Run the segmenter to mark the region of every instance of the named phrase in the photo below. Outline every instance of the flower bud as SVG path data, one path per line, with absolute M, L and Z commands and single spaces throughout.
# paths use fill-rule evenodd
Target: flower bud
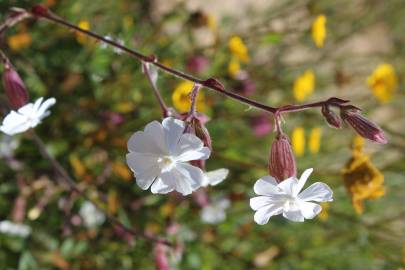
M 163 243 L 159 242 L 156 244 L 155 251 L 155 256 L 156 270 L 170 270 L 170 268 L 167 256 L 166 255 L 166 248 Z
M 270 152 L 269 165 L 269 171 L 270 175 L 274 177 L 278 181 L 276 182 L 281 182 L 289 177 L 296 176 L 296 165 L 295 160 L 290 143 L 287 136 L 281 133 L 276 136 L 276 137 L 272 144 Z
M 10 104 L 12 108 L 17 109 L 27 104 L 29 99 L 28 93 L 26 88 L 22 80 L 18 74 L 10 65 L 6 64 L 5 69 L 3 75 L 3 82 L 4 88 Z
M 385 137 L 384 133 L 380 127 L 373 123 L 363 116 L 361 114 L 359 109 L 353 106 L 343 106 L 340 113 L 342 119 L 347 123 L 361 136 L 365 138 L 381 144 L 385 144 L 388 142 Z
M 341 118 L 334 112 L 331 110 L 330 109 L 328 105 L 325 105 L 323 106 L 321 111 L 325 119 L 330 127 L 335 128 L 341 128 L 342 124 Z
M 205 146 L 206 146 L 212 150 L 212 143 L 210 135 L 204 124 L 197 118 L 192 119 L 193 123 L 192 125 L 194 126 L 195 135 L 203 141 L 204 145 Z

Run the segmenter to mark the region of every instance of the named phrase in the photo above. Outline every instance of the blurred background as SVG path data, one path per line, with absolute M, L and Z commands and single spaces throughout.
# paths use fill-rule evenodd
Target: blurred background
M 3 21 L 11 6 L 28 8 L 37 3 L 45 4 L 58 15 L 79 26 L 115 40 L 147 55 L 155 54 L 162 63 L 202 78 L 217 77 L 229 90 L 273 106 L 322 100 L 332 96 L 348 99 L 361 108 L 366 116 L 385 130 L 389 143 L 383 146 L 360 140 L 350 128 L 338 130 L 328 127 L 317 109 L 285 116 L 284 131 L 290 136 L 297 159 L 299 175 L 308 167 L 315 168 L 310 182 L 324 181 L 334 189 L 334 202 L 323 205 L 323 212 L 315 219 L 302 224 L 289 222 L 280 217 L 273 218 L 263 227 L 254 223 L 248 199 L 254 195 L 252 188 L 257 179 L 267 174 L 268 151 L 273 137 L 273 119 L 268 115 L 204 89 L 199 97 L 198 110 L 211 118 L 207 125 L 213 140 L 213 154 L 207 163 L 207 169 L 228 168 L 231 173 L 223 183 L 205 191 L 213 205 L 221 200 L 220 217 L 205 219 L 196 196 L 154 195 L 138 187 L 125 163 L 126 143 L 133 132 L 143 129 L 148 122 L 161 119 L 161 111 L 138 61 L 117 50 L 45 21 L 28 20 L 19 24 L 0 37 L 1 49 L 7 54 L 28 87 L 32 102 L 40 96 L 57 98 L 51 114 L 36 129 L 45 142 L 48 150 L 59 160 L 85 192 L 124 223 L 147 233 L 153 233 L 178 243 L 178 247 L 164 251 L 173 269 L 396 269 L 405 270 L 405 230 L 404 181 L 405 117 L 403 79 L 405 71 L 404 48 L 405 2 L 401 0 L 325 0 L 321 1 L 259 0 L 186 1 L 168 0 L 139 1 L 119 0 L 111 1 L 77 0 L 16 1 L 1 0 L 0 16 Z M 73 194 L 61 183 L 50 165 L 44 160 L 28 136 L 0 137 L 0 269 L 155 269 L 155 243 L 132 237 L 105 220 L 105 216 L 77 194 Z M 192 85 L 160 72 L 158 86 L 167 104 L 184 113 L 189 108 L 188 97 Z M 4 91 L 0 92 L 2 118 L 8 111 Z

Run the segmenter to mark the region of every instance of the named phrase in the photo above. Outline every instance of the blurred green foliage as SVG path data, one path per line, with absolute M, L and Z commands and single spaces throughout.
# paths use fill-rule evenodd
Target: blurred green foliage
M 57 98 L 57 105 L 51 109 L 52 113 L 37 129 L 50 151 L 76 179 L 89 195 L 96 198 L 103 194 L 111 198 L 106 206 L 125 223 L 184 243 L 184 253 L 180 260 L 172 258 L 173 269 L 311 269 L 404 269 L 405 228 L 403 198 L 405 136 L 402 128 L 405 111 L 403 107 L 405 100 L 402 81 L 405 70 L 403 46 L 404 42 L 405 4 L 400 0 L 378 1 L 292 1 L 284 0 L 259 9 L 245 9 L 232 13 L 239 4 L 226 5 L 213 15 L 212 11 L 219 3 L 200 1 L 196 6 L 183 1 L 131 1 L 49 0 L 45 1 L 55 13 L 73 23 L 89 21 L 91 31 L 121 39 L 129 46 L 147 54 L 156 54 L 161 61 L 185 71 L 189 58 L 199 55 L 209 60 L 209 67 L 195 75 L 220 78 L 227 88 L 238 88 L 241 82 L 228 74 L 228 64 L 231 58 L 227 43 L 232 34 L 240 36 L 248 47 L 251 61 L 241 64 L 249 79 L 255 82 L 256 90 L 250 97 L 273 106 L 294 103 L 292 87 L 295 78 L 310 67 L 316 73 L 316 88 L 307 101 L 314 101 L 333 96 L 350 99 L 387 131 L 390 142 L 387 146 L 376 146 L 368 143 L 366 149 L 376 165 L 385 175 L 386 196 L 367 202 L 364 215 L 355 214 L 341 178 L 341 170 L 350 156 L 349 146 L 354 134 L 351 130 L 330 130 L 316 110 L 286 116 L 285 130 L 289 134 L 295 126 L 303 126 L 307 133 L 314 127 L 322 127 L 321 150 L 316 154 L 306 153 L 297 160 L 300 172 L 309 167 L 315 167 L 314 181 L 319 178 L 333 187 L 335 201 L 331 203 L 326 220 L 315 219 L 298 225 L 275 216 L 266 226 L 255 225 L 248 201 L 253 194 L 252 187 L 256 179 L 267 174 L 268 151 L 273 133 L 258 138 L 252 130 L 252 124 L 260 112 L 205 90 L 211 120 L 207 125 L 213 139 L 214 152 L 207 169 L 230 168 L 231 174 L 221 185 L 209 189 L 209 194 L 221 194 L 230 198 L 232 202 L 226 221 L 217 225 L 203 224 L 200 220 L 200 210 L 191 197 L 153 195 L 148 191 L 142 191 L 128 175 L 125 165 L 126 141 L 134 131 L 143 129 L 147 123 L 162 116 L 138 61 L 91 41 L 80 43 L 74 33 L 45 21 L 29 20 L 11 29 L 0 39 L 1 45 L 26 83 L 32 100 L 41 96 Z M 22 163 L 22 168 L 14 169 L 5 161 L 0 163 L 0 219 L 12 219 L 16 197 L 24 196 L 26 203 L 23 222 L 34 230 L 27 240 L 0 234 L 0 269 L 154 269 L 154 244 L 141 239 L 129 240 L 107 222 L 97 229 L 87 229 L 81 225 L 73 225 L 83 199 L 63 188 L 49 164 L 42 158 L 29 137 L 20 135 L 21 142 L 14 159 Z M 388 62 L 395 67 L 399 80 L 398 90 L 391 102 L 382 105 L 373 97 L 365 82 L 378 63 Z M 327 35 L 325 48 L 317 49 L 311 40 L 310 25 L 313 18 L 321 12 L 327 16 Z M 167 103 L 171 105 L 171 95 L 179 80 L 161 72 L 158 85 Z M 5 17 L 10 6 L 28 8 L 41 1 L 0 1 L 1 19 Z M 195 6 L 205 14 L 216 18 L 216 28 L 194 24 Z M 12 50 L 9 37 L 22 33 L 29 35 L 32 40 L 26 47 Z M 30 218 L 29 213 L 48 192 L 52 192 L 38 217 Z M 178 234 L 169 236 L 165 233 L 167 225 L 180 224 Z M 124 121 L 119 124 L 113 123 L 111 112 L 117 112 Z M 23 182 L 26 190 L 22 191 L 16 182 Z M 6 104 L 5 95 L 1 94 L 0 104 Z

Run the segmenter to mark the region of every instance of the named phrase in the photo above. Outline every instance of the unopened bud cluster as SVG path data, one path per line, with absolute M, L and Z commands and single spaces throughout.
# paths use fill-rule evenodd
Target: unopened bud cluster
M 348 102 L 337 102 L 333 104 L 338 106 L 340 110 L 340 116 L 330 109 L 330 105 L 326 104 L 322 106 L 322 114 L 330 127 L 337 128 L 341 128 L 343 121 L 353 128 L 359 135 L 374 142 L 382 144 L 386 144 L 387 140 L 382 129 L 378 126 L 363 116 L 360 109 L 352 105 L 342 105 Z

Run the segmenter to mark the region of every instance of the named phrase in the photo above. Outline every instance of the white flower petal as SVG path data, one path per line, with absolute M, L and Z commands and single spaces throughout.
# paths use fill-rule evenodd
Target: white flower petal
M 274 200 L 273 200 L 267 196 L 257 196 L 259 197 L 254 197 L 250 199 L 250 207 L 255 211 L 261 208 L 271 204 L 274 204 Z
M 314 169 L 310 168 L 306 170 L 302 173 L 302 174 L 299 180 L 298 179 L 298 183 L 295 187 L 294 192 L 294 196 L 297 196 L 300 191 L 301 191 L 310 175 L 313 171 L 313 170 Z
M 202 148 L 203 147 L 203 143 L 198 137 L 193 134 L 187 133 L 181 135 L 174 148 L 173 147 L 173 152 L 171 152 L 171 154 L 176 155 L 180 155 L 189 151 L 194 150 L 198 150 Z
M 14 111 L 11 111 L 5 118 L 0 128 L 1 131 L 9 135 L 14 135 L 18 133 L 24 132 L 30 128 L 30 126 L 27 121 L 26 117 Z
M 147 153 L 158 154 L 167 154 L 164 138 L 164 133 L 162 125 L 158 121 L 154 121 L 150 123 L 145 127 L 145 132 L 141 131 L 135 132 L 131 137 L 128 142 L 128 150 L 131 152 Z
M 165 141 L 167 146 L 170 153 L 174 152 L 174 150 L 176 147 L 184 131 L 185 127 L 185 123 L 183 121 L 170 117 L 168 117 L 163 120 L 162 124 L 165 131 Z
M 278 184 L 278 185 L 276 186 L 286 194 L 295 197 L 295 191 L 297 184 L 298 186 L 298 181 L 295 177 L 291 177 L 287 179 Z
M 49 98 L 36 109 L 36 105 L 38 101 L 37 99 L 37 101 L 34 105 L 36 116 L 40 119 L 42 119 L 48 115 L 49 115 L 49 112 L 47 112 L 48 108 L 49 108 L 55 104 L 56 103 L 56 99 L 54 98 Z M 40 99 L 42 99 L 41 97 Z
M 273 177 L 269 176 L 265 176 L 259 179 L 258 179 L 254 185 L 254 192 L 258 195 L 267 195 L 276 194 L 280 192 L 277 189 L 277 183 L 275 179 Z
M 162 180 L 166 183 L 172 183 L 171 185 L 173 186 L 176 191 L 180 193 L 184 196 L 191 194 L 193 190 L 191 183 L 191 179 L 185 176 L 176 169 L 171 170 L 173 171 L 166 172 L 161 175 Z
M 223 168 L 204 173 L 204 177 L 203 181 L 202 186 L 206 187 L 206 186 L 210 185 L 214 186 L 220 183 L 228 176 L 230 170 Z
M 181 163 L 177 165 L 177 167 L 178 171 L 184 176 L 191 185 L 193 191 L 201 187 L 201 185 L 203 181 L 204 175 L 203 171 L 199 168 L 191 165 L 187 163 Z
M 144 154 L 134 153 L 130 153 L 126 155 L 127 164 L 134 173 L 136 179 L 136 183 L 144 190 L 148 189 L 153 182 L 159 175 L 161 172 L 156 156 Z
M 321 212 L 322 208 L 321 206 L 315 203 L 310 202 L 300 201 L 299 204 L 301 211 L 302 215 L 307 219 L 312 219 Z
M 32 111 L 38 111 L 42 103 L 43 99 L 43 97 L 39 97 L 41 98 L 38 98 L 35 102 L 32 107 Z
M 303 222 L 305 220 L 303 215 L 302 214 L 301 210 L 292 210 L 290 211 L 283 211 L 283 217 L 284 217 L 289 220 L 296 222 Z
M 170 192 L 174 190 L 174 187 L 172 186 L 170 186 L 164 182 L 163 181 L 161 178 L 157 178 L 154 182 L 151 187 L 151 192 L 155 194 L 157 193 L 161 194 L 165 194 Z
M 208 147 L 204 147 L 198 150 L 190 150 L 184 153 L 177 157 L 177 160 L 180 161 L 185 162 L 195 160 L 205 160 L 209 158 L 211 152 L 209 148 Z
M 298 195 L 298 199 L 305 201 L 325 202 L 332 201 L 333 199 L 333 192 L 330 188 L 329 186 L 324 183 L 320 182 L 316 182 L 310 186 Z
M 254 215 L 254 220 L 257 224 L 262 225 L 266 224 L 269 220 L 271 217 L 271 216 L 280 214 L 282 211 L 282 207 L 279 205 L 278 205 L 274 204 L 276 205 L 271 205 L 260 208 Z

